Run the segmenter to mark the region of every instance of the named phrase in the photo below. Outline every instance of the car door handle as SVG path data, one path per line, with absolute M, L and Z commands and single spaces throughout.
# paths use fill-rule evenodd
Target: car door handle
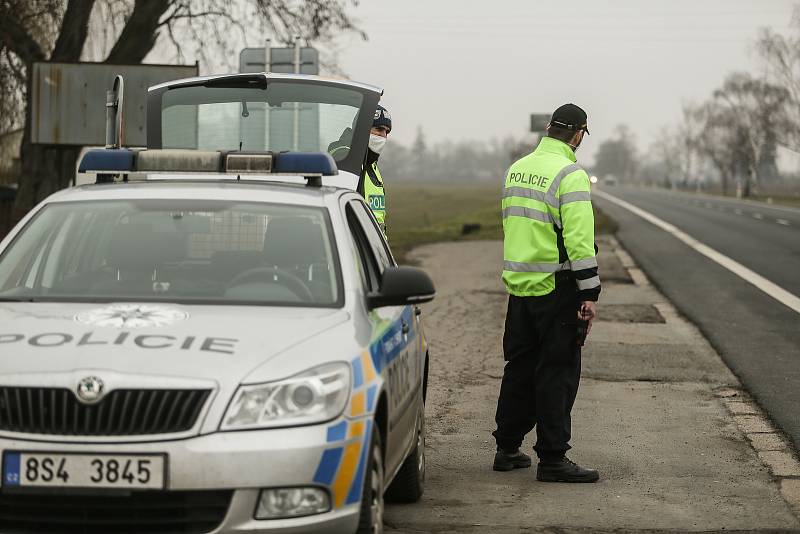
M 404 334 L 408 334 L 409 332 L 409 325 L 405 322 L 403 322 L 402 327 L 402 333 Z

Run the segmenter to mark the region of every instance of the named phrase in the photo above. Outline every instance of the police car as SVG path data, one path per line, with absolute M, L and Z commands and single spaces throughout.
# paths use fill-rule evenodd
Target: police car
M 366 85 L 304 76 L 262 74 L 190 79 L 151 88 L 148 97 L 148 148 L 143 150 L 99 149 L 85 154 L 80 171 L 94 175 L 97 183 L 57 192 L 32 210 L 0 244 L 0 450 L 3 464 L 0 491 L 0 533 L 51 532 L 303 532 L 381 533 L 384 497 L 411 503 L 421 497 L 425 473 L 424 400 L 429 358 L 418 305 L 434 298 L 434 286 L 422 270 L 397 266 L 368 206 L 352 188 L 366 152 L 369 129 L 381 90 Z M 327 153 L 328 144 L 349 134 L 350 150 L 336 161 Z

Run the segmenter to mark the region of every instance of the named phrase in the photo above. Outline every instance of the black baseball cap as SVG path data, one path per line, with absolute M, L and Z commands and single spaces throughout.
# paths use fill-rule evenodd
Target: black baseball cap
M 587 114 L 582 108 L 572 103 L 568 103 L 557 108 L 553 113 L 550 122 L 551 125 L 576 131 L 582 130 L 589 134 L 587 122 Z

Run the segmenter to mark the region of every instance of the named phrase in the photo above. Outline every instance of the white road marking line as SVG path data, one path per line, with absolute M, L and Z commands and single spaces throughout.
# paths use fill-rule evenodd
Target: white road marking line
M 756 219 L 761 220 L 763 219 L 763 215 L 759 213 L 756 213 L 752 214 L 752 217 Z
M 790 222 L 784 219 L 777 219 L 776 221 L 777 223 L 785 226 L 789 226 L 790 224 Z
M 673 225 L 636 206 L 605 192 L 597 191 L 595 194 L 635 214 L 672 235 L 686 244 L 696 251 L 719 264 L 770 296 L 796 312 L 800 313 L 800 298 L 732 259 L 688 235 Z
M 742 210 L 738 209 L 734 209 L 734 213 L 738 215 L 741 215 L 742 214 Z

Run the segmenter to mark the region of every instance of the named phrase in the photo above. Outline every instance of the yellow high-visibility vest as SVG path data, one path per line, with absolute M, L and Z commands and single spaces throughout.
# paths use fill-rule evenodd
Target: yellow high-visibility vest
M 579 292 L 599 292 L 600 281 L 597 270 L 594 241 L 594 221 L 590 195 L 590 183 L 587 173 L 577 164 L 573 150 L 567 144 L 552 138 L 544 137 L 534 152 L 515 162 L 509 169 L 505 178 L 502 203 L 504 238 L 504 262 L 502 278 L 509 294 L 520 296 L 543 296 L 555 290 L 555 273 L 562 271 L 573 271 Z

